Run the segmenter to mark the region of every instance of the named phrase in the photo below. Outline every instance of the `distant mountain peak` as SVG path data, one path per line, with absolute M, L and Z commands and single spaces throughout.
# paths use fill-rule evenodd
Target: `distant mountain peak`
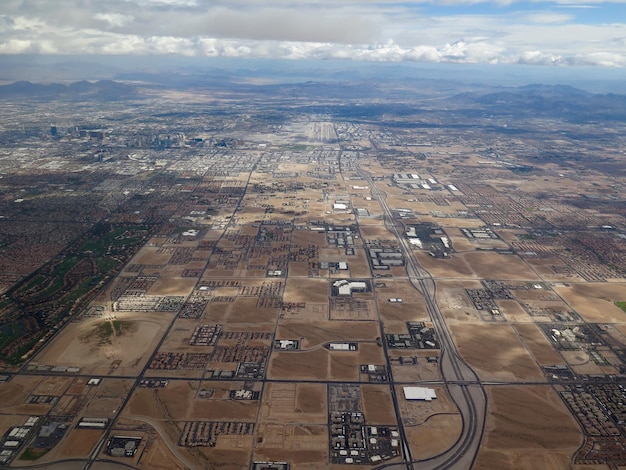
M 94 83 L 84 80 L 65 85 L 56 83 L 48 84 L 41 84 L 28 81 L 19 81 L 6 85 L 0 85 L 0 97 L 21 96 L 29 96 L 41 98 L 54 98 L 58 97 L 67 98 L 87 98 L 111 100 L 122 99 L 126 99 L 136 95 L 137 91 L 135 86 L 111 80 L 102 80 Z

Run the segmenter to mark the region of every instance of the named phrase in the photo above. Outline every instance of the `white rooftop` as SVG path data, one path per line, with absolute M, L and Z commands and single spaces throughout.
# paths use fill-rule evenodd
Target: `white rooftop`
M 405 398 L 407 400 L 420 400 L 431 401 L 432 399 L 436 399 L 436 394 L 434 389 L 427 388 L 423 387 L 403 387 Z

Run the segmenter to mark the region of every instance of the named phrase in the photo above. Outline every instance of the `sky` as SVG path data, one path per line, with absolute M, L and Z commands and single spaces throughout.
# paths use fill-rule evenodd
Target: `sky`
M 516 64 L 554 66 L 589 66 L 626 68 L 626 0 L 556 0 L 546 1 L 524 0 L 427 0 L 407 2 L 387 0 L 0 0 L 0 54 L 81 55 L 174 55 L 178 56 L 289 59 L 336 59 L 381 62 L 449 63 L 464 64 Z

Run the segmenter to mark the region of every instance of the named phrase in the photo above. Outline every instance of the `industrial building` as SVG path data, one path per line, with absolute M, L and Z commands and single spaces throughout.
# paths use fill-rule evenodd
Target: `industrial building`
M 350 296 L 354 292 L 367 292 L 370 290 L 368 284 L 363 281 L 350 281 L 345 279 L 336 281 L 332 284 L 333 288 L 337 290 L 337 295 L 344 296 Z
M 436 394 L 434 389 L 423 387 L 403 387 L 404 396 L 406 400 L 411 400 L 430 401 L 437 398 Z

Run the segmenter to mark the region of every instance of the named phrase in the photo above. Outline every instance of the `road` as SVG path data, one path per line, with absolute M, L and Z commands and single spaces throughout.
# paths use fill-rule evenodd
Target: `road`
M 404 226 L 394 219 L 386 201 L 386 195 L 378 189 L 370 174 L 357 166 L 358 172 L 370 185 L 372 197 L 379 202 L 383 210 L 386 227 L 396 236 L 406 261 L 407 274 L 411 283 L 423 296 L 430 317 L 437 332 L 441 350 L 439 365 L 443 380 L 462 417 L 462 430 L 455 444 L 440 455 L 424 460 L 382 465 L 376 468 L 398 468 L 409 469 L 414 467 L 423 470 L 454 469 L 468 469 L 472 467 L 478 453 L 484 429 L 487 401 L 485 390 L 478 376 L 459 355 L 446 323 L 436 301 L 436 283 L 430 274 L 420 266 L 404 234 Z
M 173 328 L 178 316 L 174 315 L 168 327 L 162 336 L 143 368 L 135 379 L 131 388 L 125 397 L 120 407 L 116 410 L 114 418 L 109 421 L 105 432 L 102 438 L 93 449 L 82 470 L 89 470 L 96 461 L 100 460 L 99 456 L 102 452 L 107 441 L 105 438 L 110 432 L 113 427 L 130 401 L 149 367 L 153 359 L 157 354 L 161 347 Z M 168 447 L 185 466 L 185 468 L 192 468 L 188 461 L 171 444 L 166 434 L 161 433 L 163 440 Z M 245 195 L 245 191 L 240 197 L 233 212 L 235 215 Z M 246 188 L 249 183 L 252 174 L 258 162 L 255 162 L 248 176 Z M 145 418 L 140 420 L 156 426 L 156 421 Z M 218 241 L 218 243 L 227 231 L 224 230 Z M 213 254 L 217 242 L 210 253 Z M 207 267 L 205 266 L 203 274 Z M 228 224 L 232 223 L 231 219 Z M 202 279 L 201 275 L 198 279 Z

